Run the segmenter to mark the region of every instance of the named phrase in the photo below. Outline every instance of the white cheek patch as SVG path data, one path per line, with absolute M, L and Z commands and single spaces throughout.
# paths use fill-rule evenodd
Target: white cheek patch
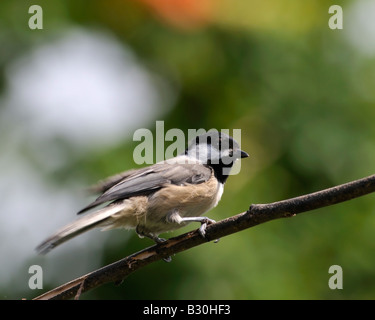
M 230 155 L 230 149 L 226 149 L 222 151 L 221 156 L 223 158 L 232 158 L 234 157 Z
M 209 162 L 208 161 L 209 159 L 211 163 L 219 163 L 220 156 L 220 152 L 215 148 L 210 145 L 204 144 L 200 144 L 194 146 L 189 149 L 188 153 L 190 157 L 193 157 L 205 164 Z

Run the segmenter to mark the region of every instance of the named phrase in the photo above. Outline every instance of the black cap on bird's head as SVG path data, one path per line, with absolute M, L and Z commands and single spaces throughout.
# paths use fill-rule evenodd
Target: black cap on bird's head
M 238 142 L 230 136 L 224 133 L 216 131 L 210 131 L 206 133 L 198 136 L 193 140 L 192 140 L 184 153 L 188 156 L 199 160 L 203 163 L 213 167 L 219 180 L 223 180 L 224 183 L 229 173 L 229 170 L 237 159 L 244 158 L 249 156 L 245 151 L 241 150 Z

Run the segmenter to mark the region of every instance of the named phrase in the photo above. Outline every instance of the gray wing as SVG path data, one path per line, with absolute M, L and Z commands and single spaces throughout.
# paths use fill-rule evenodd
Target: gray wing
M 130 169 L 132 170 L 125 171 L 112 176 L 106 178 L 97 182 L 95 185 L 90 186 L 87 190 L 89 193 L 94 194 L 99 194 L 103 193 L 118 183 L 122 180 L 138 171 L 137 169 Z
M 211 176 L 212 172 L 210 168 L 201 164 L 177 164 L 159 163 L 148 167 L 137 170 L 126 176 L 107 190 L 93 202 L 78 212 L 78 214 L 82 213 L 94 207 L 104 203 L 128 198 L 133 196 L 148 195 L 157 191 L 167 184 L 181 185 L 188 184 L 198 184 L 207 181 Z

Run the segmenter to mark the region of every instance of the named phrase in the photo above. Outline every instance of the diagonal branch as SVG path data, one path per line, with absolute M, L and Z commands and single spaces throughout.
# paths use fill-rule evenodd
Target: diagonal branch
M 195 230 L 170 239 L 168 241 L 149 247 L 111 264 L 73 280 L 35 298 L 35 300 L 48 299 L 69 299 L 73 297 L 79 298 L 80 294 L 95 288 L 106 283 L 111 282 L 119 283 L 130 274 L 147 265 L 158 260 L 168 257 L 180 252 L 202 244 L 208 241 L 214 240 L 275 219 L 295 216 L 296 214 L 316 209 L 346 201 L 374 192 L 375 192 L 375 174 L 367 177 L 317 192 L 289 199 L 268 204 L 255 204 L 251 205 L 248 211 L 233 216 L 208 226 L 206 232 L 206 238 L 202 238 L 199 233 Z

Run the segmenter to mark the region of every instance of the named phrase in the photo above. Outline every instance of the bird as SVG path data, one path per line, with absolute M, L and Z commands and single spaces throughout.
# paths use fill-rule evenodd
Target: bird
M 45 254 L 66 241 L 93 228 L 99 227 L 103 230 L 108 230 L 116 228 L 134 229 L 140 238 L 147 237 L 157 243 L 165 242 L 165 239 L 159 237 L 160 234 L 178 229 L 192 222 L 198 222 L 202 224 L 198 230 L 202 237 L 205 237 L 207 225 L 216 221 L 202 215 L 216 206 L 222 197 L 224 185 L 236 160 L 248 157 L 248 153 L 240 149 L 238 142 L 225 133 L 216 130 L 197 135 L 188 145 L 185 151 L 177 156 L 142 168 L 129 170 L 103 180 L 91 189 L 101 194 L 97 199 L 78 212 L 79 215 L 102 205 L 104 206 L 86 214 L 63 227 L 39 244 L 36 248 L 38 253 Z

